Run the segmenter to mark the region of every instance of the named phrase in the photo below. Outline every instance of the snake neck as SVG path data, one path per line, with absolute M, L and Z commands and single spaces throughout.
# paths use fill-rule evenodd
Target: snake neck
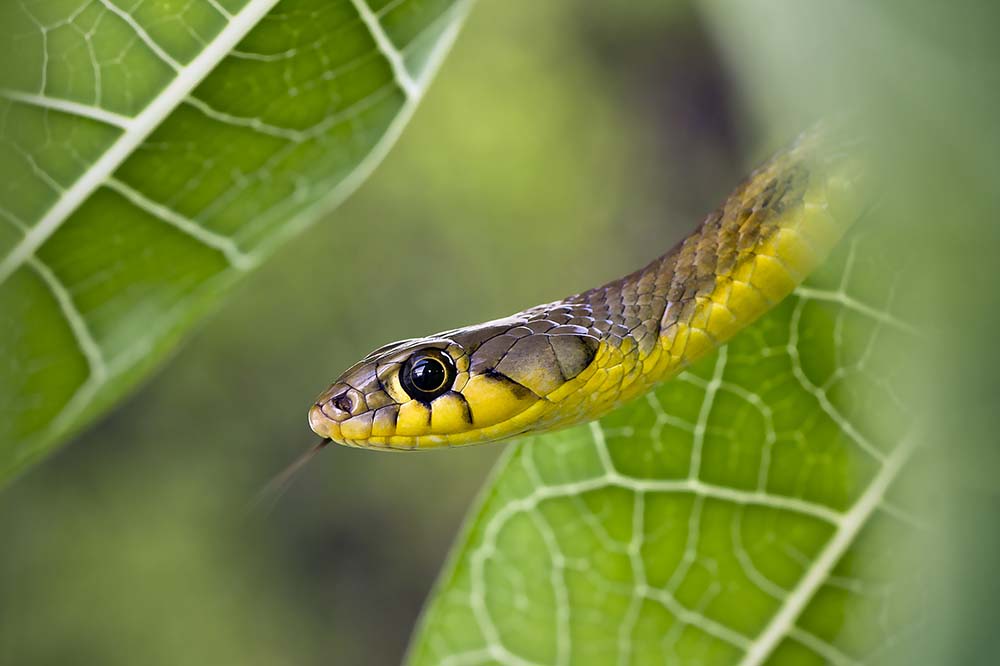
M 751 174 L 693 233 L 647 266 L 622 278 L 539 309 L 530 319 L 562 321 L 585 328 L 598 342 L 594 360 L 586 370 L 547 397 L 557 405 L 558 421 L 589 418 L 606 412 L 676 374 L 721 345 L 788 295 L 825 257 L 857 216 L 855 164 L 839 160 L 816 160 L 815 136 L 807 135 L 789 149 L 775 156 Z M 839 210 L 849 204 L 851 211 Z

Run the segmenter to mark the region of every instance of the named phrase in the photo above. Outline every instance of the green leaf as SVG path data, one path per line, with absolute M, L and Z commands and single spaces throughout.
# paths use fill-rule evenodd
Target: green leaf
M 1000 581 L 995 572 L 1000 555 L 1000 534 L 997 530 L 998 489 L 996 475 L 1000 460 L 996 431 L 996 397 L 1000 391 L 996 338 L 1000 309 L 994 269 L 1000 238 L 1000 190 L 996 176 L 1000 169 L 1000 132 L 996 120 L 1000 103 L 1000 43 L 994 36 L 1000 20 L 1000 4 L 971 0 L 943 3 L 926 0 L 890 0 L 886 2 L 760 1 L 709 0 L 699 5 L 738 87 L 759 124 L 777 136 L 801 121 L 847 109 L 863 113 L 869 136 L 879 137 L 888 217 L 908 232 L 896 249 L 917 266 L 901 290 L 912 295 L 926 339 L 934 341 L 934 347 L 908 361 L 922 372 L 915 382 L 926 394 L 919 397 L 923 435 L 938 457 L 923 492 L 937 498 L 929 519 L 935 535 L 924 544 L 924 558 L 934 563 L 920 587 L 926 591 L 926 620 L 908 664 L 993 663 L 1000 648 L 995 619 L 1000 608 Z
M 322 211 L 340 202 L 363 181 L 397 138 L 456 33 L 468 5 L 464 0 L 195 0 L 183 3 L 106 0 L 15 0 L 0 7 L 0 83 L 0 406 L 0 481 L 9 478 L 108 407 L 146 374 L 236 279 L 259 263 L 280 241 L 301 230 Z M 304 307 L 324 304 L 323 289 L 303 297 Z
M 592 424 L 513 444 L 467 524 L 411 646 L 410 664 L 822 664 L 883 663 L 896 640 L 915 623 L 921 585 L 907 584 L 907 541 L 914 539 L 917 507 L 900 473 L 916 451 L 909 431 L 907 353 L 919 336 L 897 313 L 899 268 L 884 248 L 898 246 L 863 222 L 859 233 L 843 244 L 828 264 L 783 304 L 715 354 L 647 396 Z

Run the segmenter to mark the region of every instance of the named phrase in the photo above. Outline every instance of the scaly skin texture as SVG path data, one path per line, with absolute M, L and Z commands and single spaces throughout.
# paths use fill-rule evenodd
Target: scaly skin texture
M 606 285 L 502 319 L 381 347 L 352 367 L 318 397 L 308 416 L 313 430 L 321 436 L 346 445 L 393 450 L 415 450 L 488 442 L 530 432 L 539 432 L 595 419 L 674 375 L 734 335 L 780 301 L 819 264 L 858 215 L 857 162 L 830 148 L 820 131 L 812 131 L 754 171 L 689 237 L 642 269 Z M 454 365 L 441 395 L 428 399 L 411 397 L 402 378 L 407 360 L 428 350 L 443 351 Z

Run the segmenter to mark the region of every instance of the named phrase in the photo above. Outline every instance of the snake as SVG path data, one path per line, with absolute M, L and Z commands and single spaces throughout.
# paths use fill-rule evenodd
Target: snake
M 502 318 L 379 347 L 349 368 L 317 398 L 307 414 L 310 427 L 323 441 L 376 450 L 414 451 L 478 444 L 534 433 L 541 433 L 596 419 L 673 377 L 721 345 L 784 299 L 820 264 L 862 212 L 861 167 L 855 155 L 832 142 L 824 127 L 813 127 L 762 163 L 688 236 L 646 266 L 612 282 Z

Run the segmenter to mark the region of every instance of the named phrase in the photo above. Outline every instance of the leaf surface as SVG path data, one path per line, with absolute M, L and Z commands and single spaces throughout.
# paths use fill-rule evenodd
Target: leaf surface
M 0 480 L 7 479 L 113 403 L 150 370 L 190 327 L 240 275 L 253 268 L 282 240 L 306 227 L 321 211 L 343 200 L 372 170 L 399 135 L 461 24 L 467 2 L 448 0 L 196 0 L 180 3 L 125 0 L 12 0 L 0 8 L 0 59 L 8 65 L 0 73 Z M 311 294 L 302 306 L 315 305 Z

